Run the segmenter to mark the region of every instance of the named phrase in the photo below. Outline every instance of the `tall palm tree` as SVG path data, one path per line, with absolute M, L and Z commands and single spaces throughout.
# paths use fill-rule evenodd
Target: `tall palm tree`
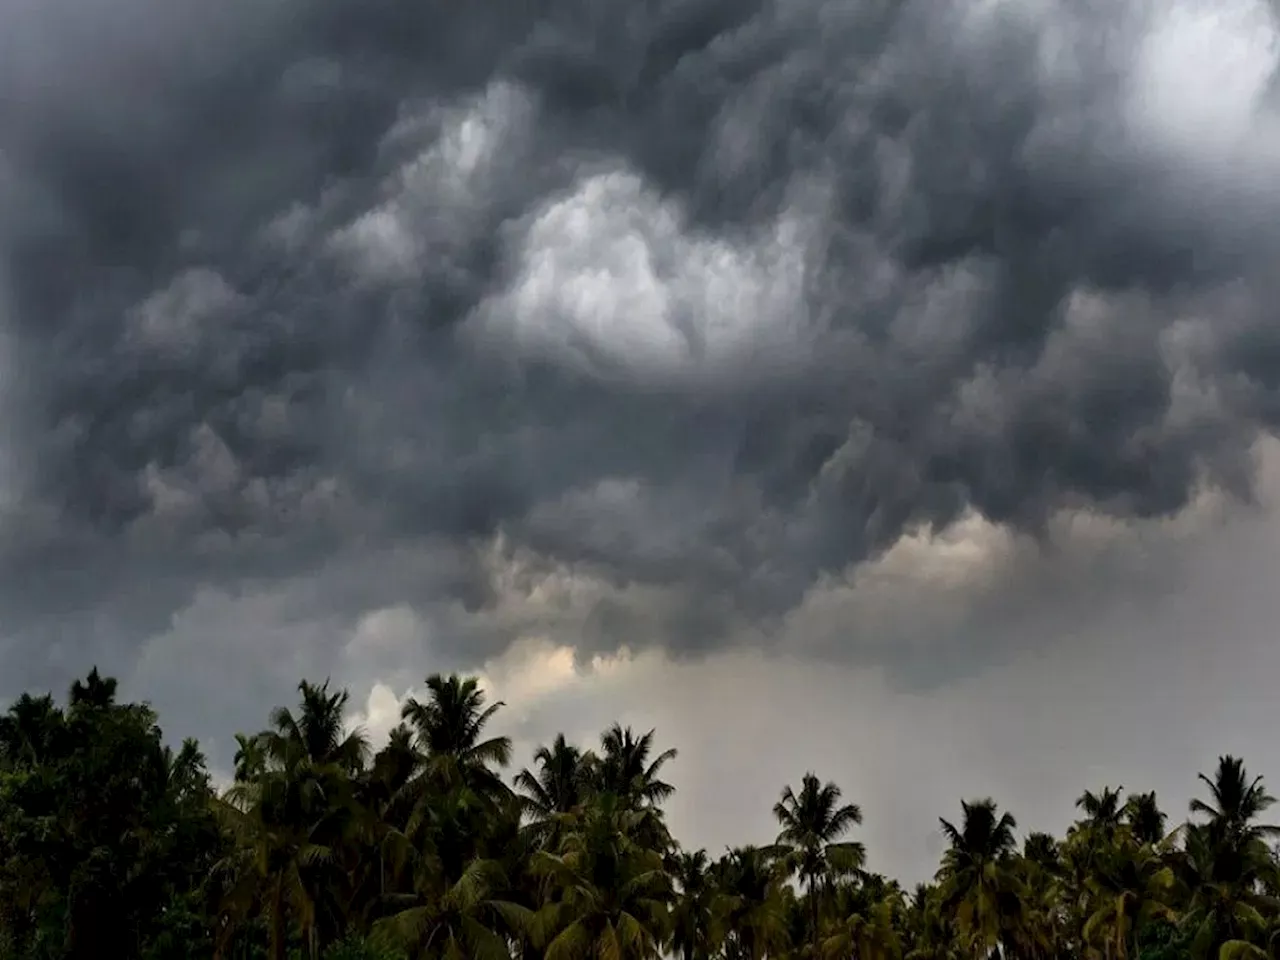
M 1076 807 L 1082 810 L 1086 817 L 1086 824 L 1099 836 L 1109 836 L 1121 823 L 1125 812 L 1121 802 L 1121 798 L 1123 787 L 1104 787 L 1098 794 L 1086 789 L 1076 801 Z
M 415 858 L 412 893 L 391 895 L 388 899 L 396 911 L 374 924 L 375 939 L 407 951 L 423 960 L 511 960 L 509 942 L 523 935 L 532 913 L 525 907 L 502 897 L 500 892 L 508 887 L 508 879 L 497 860 L 473 859 L 466 863 L 459 875 L 451 877 L 443 862 L 430 849 Z
M 594 789 L 600 793 L 612 794 L 629 806 L 656 805 L 667 799 L 674 791 L 674 787 L 658 777 L 662 767 L 677 757 L 677 751 L 673 748 L 652 757 L 654 729 L 636 737 L 630 727 L 624 728 L 616 723 L 603 733 L 601 740 L 601 751 L 587 760 Z
M 941 890 L 938 886 L 929 884 L 918 884 L 914 890 L 904 917 L 908 940 L 904 945 L 907 960 L 953 960 L 955 955 L 951 925 L 948 917 L 942 908 Z
M 1165 839 L 1165 831 L 1166 815 L 1160 810 L 1155 791 L 1145 793 L 1131 794 L 1126 803 L 1125 813 L 1130 830 L 1135 840 L 1140 844 L 1155 846 Z
M 370 774 L 372 780 L 378 783 L 386 800 L 392 798 L 411 780 L 418 767 L 421 759 L 413 745 L 413 732 L 402 722 L 391 730 L 386 744 L 375 756 Z
M 237 783 L 215 803 L 215 811 L 235 845 L 213 868 L 224 890 L 222 915 L 228 935 L 240 923 L 257 914 L 267 919 L 270 960 L 282 960 L 286 955 L 288 931 L 291 921 L 309 935 L 316 925 L 318 906 L 307 876 L 308 868 L 333 862 L 334 852 L 324 840 L 323 813 L 316 809 L 323 797 L 312 782 L 293 782 L 283 770 L 264 771 L 255 781 Z
M 331 765 L 344 773 L 351 774 L 362 770 L 367 756 L 368 742 L 361 730 L 346 730 L 345 724 L 349 693 L 344 689 L 330 692 L 328 679 L 319 685 L 303 680 L 298 685 L 301 701 L 296 716 L 289 708 L 280 707 L 273 711 L 271 719 L 273 729 L 266 734 L 265 751 L 279 764 L 286 767 L 298 762 L 306 762 L 316 766 Z
M 71 685 L 69 695 L 69 705 L 71 709 L 101 709 L 111 706 L 115 701 L 118 683 L 116 679 L 111 677 L 102 677 L 95 665 L 84 681 L 76 680 Z
M 1280 914 L 1280 906 L 1264 894 L 1266 882 L 1274 878 L 1278 867 L 1267 842 L 1280 828 L 1256 821 L 1276 801 L 1266 792 L 1261 776 L 1250 777 L 1241 759 L 1228 755 L 1220 757 L 1212 778 L 1200 773 L 1199 778 L 1209 789 L 1209 800 L 1192 799 L 1189 810 L 1206 820 L 1185 825 L 1183 850 L 1178 861 L 1189 896 L 1184 924 L 1195 931 L 1190 950 L 1197 958 L 1214 956 L 1225 949 L 1238 954 L 1244 945 L 1258 943 L 1267 933 L 1267 916 Z
M 465 785 L 481 795 L 494 796 L 504 793 L 507 789 L 492 767 L 504 767 L 510 762 L 511 742 L 507 736 L 484 737 L 485 727 L 503 705 L 501 701 L 485 706 L 486 697 L 475 678 L 464 679 L 457 675 L 431 674 L 425 681 L 430 697 L 424 702 L 411 697 L 402 708 L 402 717 L 415 731 L 427 772 L 435 780 L 448 786 Z
M 538 769 L 536 773 L 524 768 L 516 776 L 514 782 L 521 796 L 524 809 L 538 824 L 558 815 L 568 814 L 577 809 L 586 799 L 589 785 L 583 751 L 567 742 L 563 734 L 558 734 L 551 746 L 539 746 L 533 758 Z
M 988 799 L 962 803 L 963 818 L 960 829 L 944 819 L 939 821 L 949 843 L 938 878 L 943 888 L 943 905 L 954 917 L 959 933 L 964 937 L 977 960 L 984 960 L 998 947 L 1002 932 L 1021 910 L 1021 894 L 1012 861 L 1016 845 L 1014 834 L 1017 822 L 1010 813 L 999 814 L 994 800 Z
M 543 951 L 543 960 L 657 960 L 668 937 L 669 915 L 672 887 L 660 853 L 646 846 L 638 833 L 645 813 L 625 807 L 617 796 L 608 793 L 578 817 L 575 826 L 564 837 L 557 852 L 541 851 L 533 855 L 533 872 L 543 879 L 545 901 L 530 923 L 530 936 L 535 946 Z
M 903 956 L 904 948 L 900 932 L 900 915 L 904 908 L 901 893 L 897 888 L 873 892 L 855 891 L 854 895 L 840 898 L 836 905 L 837 920 L 829 936 L 825 937 L 815 955 L 833 958 L 856 957 L 860 960 L 898 960 Z
M 712 872 L 721 895 L 717 907 L 724 933 L 723 948 L 727 960 L 760 960 L 783 948 L 788 940 L 785 895 L 788 870 L 775 847 L 744 846 L 731 850 L 713 866 Z
M 1241 953 L 1240 944 L 1255 944 L 1266 935 L 1269 915 L 1275 916 L 1276 905 L 1257 889 L 1257 881 L 1264 870 L 1274 869 L 1274 862 L 1264 857 L 1261 844 L 1252 841 L 1242 848 L 1226 847 L 1212 824 L 1190 824 L 1186 827 L 1183 849 L 1177 861 L 1188 896 L 1181 924 L 1191 933 L 1189 951 L 1194 960 L 1215 960 L 1230 943 L 1232 953 Z
M 1255 823 L 1256 819 L 1275 803 L 1275 798 L 1266 792 L 1261 775 L 1250 779 L 1241 759 L 1228 755 L 1219 757 L 1218 765 L 1212 778 L 1202 773 L 1197 776 L 1209 789 L 1210 800 L 1193 799 L 1190 804 L 1191 813 L 1206 816 L 1212 829 L 1223 838 L 1230 837 L 1239 840 L 1272 836 L 1280 832 L 1280 827 Z
M 692 852 L 681 852 L 674 856 L 670 871 L 676 886 L 675 896 L 671 911 L 672 949 L 684 960 L 706 960 L 710 958 L 714 940 L 714 887 L 708 874 L 709 861 L 705 849 Z
M 855 804 L 840 804 L 842 792 L 834 782 L 821 783 L 814 773 L 805 773 L 799 795 L 788 785 L 772 810 L 781 827 L 776 843 L 790 849 L 790 862 L 807 891 L 811 914 L 810 939 L 816 953 L 820 939 L 819 915 L 820 909 L 819 898 L 834 876 L 849 874 L 861 868 L 865 860 L 865 849 L 861 843 L 839 840 L 854 826 L 862 822 L 861 809 Z
M 267 752 L 266 739 L 263 734 L 250 735 L 238 732 L 235 736 L 237 747 L 234 757 L 234 777 L 237 782 L 244 783 L 250 782 L 257 778 L 264 770 L 268 759 Z
M 1082 934 L 1085 941 L 1101 945 L 1106 960 L 1124 960 L 1138 954 L 1137 937 L 1142 925 L 1156 918 L 1172 921 L 1177 917 L 1169 901 L 1174 884 L 1174 872 L 1151 847 L 1130 839 L 1111 848 L 1103 857 L 1095 874 L 1089 878 L 1090 912 L 1083 926 Z
M 28 693 L 22 693 L 10 706 L 6 714 L 0 718 L 0 757 L 9 766 L 22 764 L 35 765 L 45 761 L 63 727 L 63 716 L 50 694 L 34 697 Z
M 1024 841 L 1022 854 L 1024 858 L 1050 873 L 1056 872 L 1060 867 L 1060 855 L 1057 841 L 1052 835 L 1042 832 L 1033 831 L 1027 835 Z
M 240 737 L 237 766 L 240 777 L 216 807 L 221 820 L 241 844 L 239 850 L 221 863 L 221 870 L 229 876 L 230 907 L 242 917 L 255 905 L 269 917 L 272 958 L 283 956 L 288 919 L 292 917 L 306 936 L 311 957 L 320 955 L 326 917 L 337 911 L 346 874 L 339 869 L 337 848 L 349 838 L 359 822 L 352 777 L 362 770 L 367 747 L 363 733 L 344 729 L 344 716 L 349 694 L 344 690 L 330 692 L 328 681 L 318 685 L 303 680 L 298 687 L 301 698 L 297 714 L 282 706 L 271 713 L 272 728 L 253 738 Z

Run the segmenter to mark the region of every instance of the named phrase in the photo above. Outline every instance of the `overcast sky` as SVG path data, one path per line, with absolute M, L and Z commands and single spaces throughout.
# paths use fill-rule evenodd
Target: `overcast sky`
M 960 798 L 992 794 L 1028 827 L 1062 829 L 1084 787 L 1156 788 L 1180 814 L 1199 771 L 1230 750 L 1279 782 L 1276 624 L 1280 622 L 1280 315 L 1280 92 L 1276 8 L 1264 0 L 221 0 L 0 0 L 0 697 L 65 686 L 96 663 L 159 708 L 169 734 L 200 736 L 217 770 L 230 767 L 232 733 L 260 726 L 303 676 L 346 684 L 370 733 L 385 733 L 405 696 L 431 671 L 475 670 L 507 705 L 498 722 L 527 751 L 559 730 L 588 742 L 616 718 L 679 748 L 672 822 L 691 846 L 771 839 L 770 808 L 782 786 L 812 768 L 864 806 L 872 865 L 918 880 L 937 862 L 936 816 L 956 814 Z

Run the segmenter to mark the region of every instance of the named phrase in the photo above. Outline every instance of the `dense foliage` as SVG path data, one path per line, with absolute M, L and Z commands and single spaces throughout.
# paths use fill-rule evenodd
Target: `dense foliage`
M 169 749 L 148 706 L 117 703 L 114 682 L 95 673 L 73 685 L 65 707 L 48 697 L 22 696 L 0 720 L 0 958 L 286 958 L 337 960 L 639 960 L 669 956 L 686 960 L 904 960 L 1097 958 L 1101 960 L 1251 960 L 1280 954 L 1280 872 L 1271 827 L 1259 822 L 1273 800 L 1237 758 L 1223 756 L 1181 825 L 1170 826 L 1154 795 L 1105 788 L 1079 797 L 1080 818 L 1061 839 L 1037 832 L 1018 839 L 1016 821 L 988 798 L 965 803 L 941 826 L 949 843 L 934 882 L 909 891 L 865 868 L 865 848 L 852 836 L 863 817 L 835 785 L 812 775 L 781 791 L 773 810 L 780 828 L 774 844 L 730 849 L 718 858 L 681 848 L 668 831 L 661 806 L 673 789 L 661 776 L 674 751 L 658 752 L 652 736 L 614 726 L 588 751 L 558 738 L 507 783 L 511 741 L 491 733 L 498 712 L 472 678 L 431 676 L 425 701 L 409 701 L 387 745 L 375 754 L 345 722 L 346 693 L 303 682 L 297 707 L 276 709 L 263 733 L 238 737 L 234 786 L 217 796 L 195 743 Z

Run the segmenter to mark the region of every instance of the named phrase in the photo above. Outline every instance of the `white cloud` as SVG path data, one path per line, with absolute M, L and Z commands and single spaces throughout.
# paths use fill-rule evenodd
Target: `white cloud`
M 1277 64 L 1280 45 L 1273 7 L 1264 0 L 1183 0 L 1161 6 L 1162 12 L 1139 48 L 1135 64 L 1132 112 L 1153 132 L 1168 138 L 1171 146 L 1224 159 L 1256 134 L 1263 94 Z
M 475 340 L 500 350 L 513 345 L 523 353 L 567 364 L 593 376 L 666 382 L 696 377 L 700 384 L 744 369 L 763 377 L 786 371 L 807 357 L 817 331 L 805 303 L 807 272 L 819 236 L 801 203 L 767 227 L 733 238 L 705 235 L 691 226 L 676 200 L 663 198 L 630 169 L 585 173 L 570 193 L 547 203 L 521 225 L 514 257 L 515 276 L 507 290 L 483 303 L 468 324 Z
M 1279 195 L 1274 186 L 1274 172 L 1280 164 L 1280 116 L 1270 90 L 1280 59 L 1280 32 L 1274 6 L 1265 0 L 1180 0 L 1152 8 L 1160 11 L 1133 56 L 1126 112 L 1133 132 L 1160 154 L 1165 169 L 1185 176 L 1179 188 L 1185 196 L 1189 190 L 1200 204 L 1232 204 L 1230 216 L 1250 224 L 1273 212 Z
M 402 708 L 411 693 L 398 696 L 390 686 L 382 683 L 375 683 L 370 690 L 362 706 L 349 713 L 348 729 L 361 729 L 374 751 L 378 749 L 387 742 L 391 731 L 400 721 Z
M 534 103 L 518 86 L 496 81 L 478 95 L 447 105 L 432 103 L 406 113 L 384 140 L 383 149 L 388 155 L 410 154 L 381 185 L 382 201 L 335 232 L 328 245 L 364 281 L 394 285 L 414 282 L 441 265 L 453 251 L 464 249 L 480 228 L 478 217 L 485 208 L 482 198 L 492 195 L 499 168 L 518 152 L 534 115 Z M 281 237 L 291 237 L 299 228 L 300 214 L 291 211 L 274 232 Z

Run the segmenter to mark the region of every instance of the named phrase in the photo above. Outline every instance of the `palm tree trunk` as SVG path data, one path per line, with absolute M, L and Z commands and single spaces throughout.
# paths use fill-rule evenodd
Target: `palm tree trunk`
M 283 887 L 283 878 L 278 878 L 272 892 L 272 904 L 270 924 L 270 951 L 272 960 L 286 960 L 285 928 Z
M 813 950 L 813 954 L 816 959 L 819 946 L 819 908 L 817 896 L 817 878 L 811 878 L 809 885 L 809 893 L 811 904 L 811 915 L 812 923 L 811 930 Z

